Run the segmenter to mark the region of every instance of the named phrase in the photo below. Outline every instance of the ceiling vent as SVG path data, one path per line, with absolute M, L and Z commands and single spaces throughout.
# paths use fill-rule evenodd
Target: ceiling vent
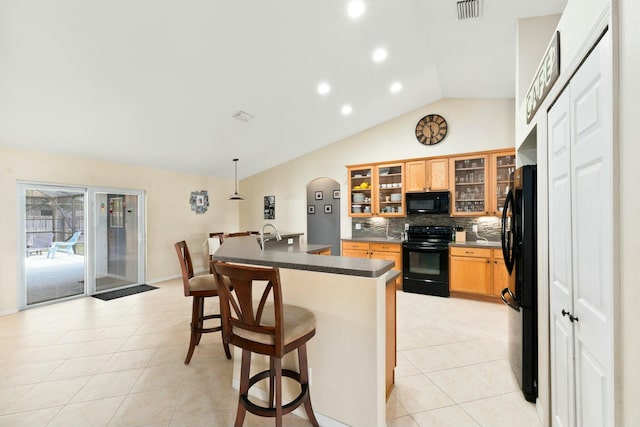
M 480 4 L 480 0 L 464 0 L 460 1 L 457 1 L 457 6 L 458 20 L 463 20 L 480 17 L 480 10 L 481 6 Z
M 232 115 L 233 119 L 234 118 L 241 121 L 246 122 L 247 122 L 253 118 L 254 118 L 254 116 L 243 111 L 239 111 Z

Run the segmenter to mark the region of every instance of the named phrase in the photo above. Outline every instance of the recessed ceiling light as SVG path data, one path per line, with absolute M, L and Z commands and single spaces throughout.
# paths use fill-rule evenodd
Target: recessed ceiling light
M 330 92 L 330 85 L 326 82 L 322 82 L 318 85 L 317 90 L 317 92 L 321 95 L 325 95 Z
M 382 48 L 376 48 L 373 53 L 372 58 L 374 62 L 380 62 L 384 61 L 387 57 L 388 53 L 387 53 L 386 49 Z
M 391 85 L 390 89 L 391 93 L 397 93 L 401 91 L 402 90 L 402 86 L 401 83 L 397 82 L 395 82 Z
M 341 113 L 344 115 L 348 115 L 351 114 L 353 110 L 351 106 L 347 104 L 348 105 L 344 105 L 341 109 Z
M 352 19 L 356 19 L 360 17 L 363 13 L 365 9 L 365 3 L 359 0 L 354 0 L 350 2 L 349 3 L 347 7 L 348 13 L 348 14 Z

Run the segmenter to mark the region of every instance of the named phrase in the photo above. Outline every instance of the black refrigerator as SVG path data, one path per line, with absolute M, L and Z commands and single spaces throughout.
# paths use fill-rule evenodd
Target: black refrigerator
M 511 176 L 511 181 L 502 214 L 501 233 L 502 249 L 506 267 L 510 275 L 509 286 L 501 291 L 502 301 L 510 307 L 508 319 L 509 337 L 509 358 L 512 369 L 527 401 L 535 402 L 537 395 L 538 352 L 537 333 L 537 232 L 536 201 L 537 197 L 536 178 L 536 165 L 528 165 L 516 169 Z

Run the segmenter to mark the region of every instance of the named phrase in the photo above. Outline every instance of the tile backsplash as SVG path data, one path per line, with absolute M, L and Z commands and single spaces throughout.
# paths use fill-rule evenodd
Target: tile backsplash
M 383 218 L 379 217 L 369 218 L 352 218 L 352 237 L 356 238 L 361 237 L 387 237 L 400 238 L 404 230 L 405 224 L 414 225 L 451 226 L 463 226 L 467 232 L 467 241 L 473 241 L 477 240 L 476 234 L 472 230 L 472 224 L 478 224 L 478 237 L 485 238 L 490 241 L 500 241 L 501 220 L 497 217 L 451 217 L 447 215 L 410 214 L 403 218 Z M 361 229 L 356 229 L 356 224 L 360 224 Z

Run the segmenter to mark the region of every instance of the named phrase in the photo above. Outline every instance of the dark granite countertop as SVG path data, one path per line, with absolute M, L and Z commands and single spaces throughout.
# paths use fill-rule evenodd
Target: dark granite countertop
M 497 248 L 501 248 L 501 241 L 491 241 L 487 242 L 483 241 L 467 241 L 465 242 L 450 242 L 449 246 L 454 247 L 465 247 L 488 248 L 493 249 Z
M 380 243 L 392 243 L 401 244 L 402 240 L 399 238 L 372 237 L 352 237 L 350 238 L 343 238 L 340 240 L 347 241 L 354 241 Z
M 257 265 L 274 266 L 284 268 L 375 278 L 381 276 L 393 268 L 394 262 L 389 260 L 356 258 L 337 256 L 324 256 L 312 254 L 308 252 L 315 252 L 331 247 L 326 245 L 315 245 L 305 244 L 270 247 L 266 245 L 266 249 L 261 252 L 258 241 L 260 237 L 254 236 L 227 238 L 213 256 L 213 259 L 223 261 Z

